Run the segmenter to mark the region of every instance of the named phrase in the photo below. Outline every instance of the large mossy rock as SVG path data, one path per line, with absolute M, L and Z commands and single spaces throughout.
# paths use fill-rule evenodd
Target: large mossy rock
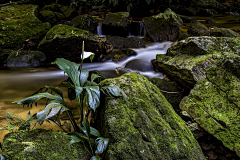
M 38 13 L 38 6 L 36 5 L 6 5 L 8 6 L 4 6 L 0 7 L 0 46 L 3 48 L 21 48 L 25 40 L 30 39 L 36 39 L 40 41 L 51 27 L 52 26 L 48 23 L 42 23 L 36 16 Z
M 53 61 L 57 58 L 65 58 L 71 60 L 71 61 L 80 62 L 81 58 L 80 58 L 82 51 L 82 43 L 84 40 L 85 44 L 84 50 L 90 52 L 92 52 L 98 55 L 102 54 L 106 54 L 112 51 L 112 46 L 107 43 L 106 42 L 106 38 L 101 38 L 97 35 L 91 33 L 85 30 L 80 29 L 70 26 L 62 24 L 58 24 L 60 25 L 55 25 L 46 35 L 42 41 L 40 43 L 38 47 L 38 50 L 42 51 L 46 55 L 48 63 L 49 62 Z
M 142 48 L 147 46 L 145 45 L 143 40 L 138 38 L 125 38 L 117 36 L 107 36 L 106 39 L 107 37 L 107 42 L 111 44 L 112 45 L 114 49 L 130 48 Z
M 44 10 L 39 13 L 39 18 L 40 18 L 42 22 L 48 22 L 52 25 L 55 25 L 57 22 L 57 18 L 54 12 L 53 12 L 49 10 Z
M 129 20 L 128 22 L 129 13 L 127 12 L 118 12 L 116 13 L 108 13 L 105 18 L 102 24 L 102 33 L 105 35 L 123 36 L 128 36 L 129 34 L 128 28 L 129 26 Z
M 28 131 L 19 131 L 10 133 L 5 135 L 2 146 L 2 150 L 12 156 L 12 159 L 25 159 L 48 160 L 63 160 L 67 159 L 76 160 L 88 160 L 87 156 L 88 152 L 85 149 L 81 143 L 75 143 L 70 146 L 67 145 L 71 141 L 71 137 L 64 133 L 56 132 L 52 132 L 48 130 L 40 129 L 35 129 Z
M 5 62 L 7 67 L 35 67 L 40 66 L 44 64 L 45 64 L 46 58 L 45 54 L 39 51 L 14 51 L 10 53 L 6 61 Z
M 155 67 L 162 71 L 177 81 L 186 88 L 192 89 L 189 95 L 182 100 L 180 106 L 181 109 L 188 112 L 199 125 L 215 137 L 223 142 L 225 146 L 234 151 L 240 156 L 240 145 L 239 141 L 240 137 L 239 117 L 240 109 L 240 56 L 239 52 L 240 48 L 240 38 L 216 37 L 191 37 L 182 41 L 181 41 L 176 45 L 168 49 L 167 55 L 158 55 L 157 59 L 154 63 Z
M 173 46 L 169 48 L 166 55 L 157 55 L 156 60 L 153 60 L 152 62 L 156 70 L 163 72 L 169 77 L 170 77 L 178 82 L 183 86 L 188 89 L 192 89 L 195 84 L 200 78 L 205 76 L 205 72 L 201 66 L 208 67 L 208 65 L 215 62 L 215 57 L 220 54 L 220 55 L 226 52 L 238 53 L 240 49 L 240 38 L 216 37 L 201 36 L 203 37 L 190 37 L 185 40 L 180 41 L 178 44 Z M 211 61 L 205 61 L 210 57 Z
M 223 37 L 240 37 L 240 35 L 236 32 L 233 31 L 233 30 L 226 28 L 211 27 L 211 28 L 206 27 L 206 26 L 199 22 L 195 22 L 197 23 L 194 23 L 189 27 L 187 32 L 189 36 L 206 36 Z
M 98 127 L 102 127 L 102 136 L 110 138 L 108 149 L 106 153 L 106 160 L 125 160 L 129 159 L 140 160 L 150 159 L 154 160 L 191 159 L 205 160 L 205 158 L 198 143 L 194 138 L 187 126 L 175 112 L 169 103 L 161 93 L 158 88 L 154 85 L 145 77 L 136 72 L 129 72 L 117 78 L 111 79 L 107 79 L 101 82 L 99 86 L 117 85 L 122 91 L 123 96 L 119 98 L 107 97 L 105 98 L 105 102 L 100 108 L 101 112 L 98 115 L 97 121 Z
M 168 9 L 163 12 L 165 13 L 159 13 L 158 15 L 150 17 L 144 18 L 143 21 L 147 35 L 146 33 L 146 37 L 155 42 L 170 41 L 175 41 L 178 39 L 179 33 L 179 29 L 183 24 L 181 17 L 176 14 L 169 8 Z
M 95 32 L 97 28 L 98 22 L 96 19 L 91 16 L 87 14 L 83 14 L 85 15 L 80 15 L 76 17 L 71 20 L 70 25 L 77 28 L 89 31 L 89 32 L 93 33 Z

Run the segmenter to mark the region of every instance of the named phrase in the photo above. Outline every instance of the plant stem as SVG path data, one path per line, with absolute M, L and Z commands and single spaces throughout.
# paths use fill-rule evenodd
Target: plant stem
M 92 152 L 92 156 L 94 154 L 93 151 L 90 141 L 90 137 L 88 141 Z
M 80 96 L 80 103 L 79 101 L 80 105 L 80 109 L 79 107 L 80 111 L 79 111 L 81 115 L 80 116 L 80 126 L 83 127 L 82 123 L 83 119 L 83 103 L 84 99 L 85 91 L 82 91 L 81 95 Z
M 93 153 L 92 155 L 90 151 L 89 153 L 89 151 L 86 147 L 83 141 L 82 141 L 85 149 L 86 149 L 91 156 L 93 156 Z
M 80 76 L 81 74 L 82 66 L 83 62 L 84 52 L 84 42 L 83 40 L 82 47 L 82 55 L 81 59 L 80 72 Z
M 70 120 L 75 132 L 80 133 L 80 130 L 75 121 L 71 111 L 69 110 L 66 111 L 68 118 L 69 116 L 69 120 Z

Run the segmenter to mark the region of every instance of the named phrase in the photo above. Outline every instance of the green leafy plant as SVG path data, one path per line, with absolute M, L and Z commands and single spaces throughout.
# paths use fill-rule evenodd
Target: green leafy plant
M 51 86 L 45 86 L 41 88 L 31 96 L 21 100 L 13 102 L 14 103 L 30 106 L 34 103 L 37 105 L 37 101 L 43 98 L 48 98 L 45 109 L 41 111 L 36 114 L 37 121 L 40 125 L 47 119 L 52 121 L 64 130 L 58 117 L 65 111 L 75 131 L 67 134 L 73 138 L 69 144 L 69 145 L 73 144 L 71 143 L 82 142 L 85 147 L 84 140 L 88 140 L 91 151 L 92 152 L 88 151 L 92 157 L 91 159 L 100 159 L 100 157 L 95 155 L 102 154 L 107 147 L 109 139 L 101 137 L 101 134 L 95 129 L 91 127 L 88 120 L 90 114 L 95 112 L 100 103 L 100 96 L 101 90 L 106 94 L 113 96 L 121 96 L 121 95 L 117 88 L 113 86 L 109 86 L 101 88 L 98 85 L 95 81 L 96 79 L 102 76 L 93 73 L 90 77 L 90 80 L 88 80 L 89 76 L 89 72 L 87 69 L 83 71 L 82 70 L 83 59 L 93 55 L 84 56 L 84 43 L 83 41 L 82 52 L 82 60 L 80 64 L 77 64 L 68 60 L 61 58 L 56 59 L 52 64 L 57 64 L 59 68 L 63 70 L 69 77 L 72 81 L 64 82 L 68 87 L 68 96 L 70 100 L 77 99 L 78 105 L 78 111 L 80 122 L 78 125 L 73 116 L 72 111 L 68 109 L 66 104 L 63 99 L 63 94 L 60 88 Z M 96 141 L 97 147 L 94 154 L 90 141 L 90 134 L 97 137 Z M 84 118 L 83 106 L 84 100 L 87 107 L 85 116 Z M 81 134 L 79 133 L 85 133 L 86 137 Z M 44 93 L 40 93 L 45 89 L 46 89 Z M 56 94 L 52 94 L 53 91 Z M 48 92 L 50 89 L 51 93 Z

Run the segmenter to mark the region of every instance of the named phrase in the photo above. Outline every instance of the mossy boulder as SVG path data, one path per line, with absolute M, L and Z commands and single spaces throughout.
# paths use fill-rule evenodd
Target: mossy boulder
M 62 6 L 59 8 L 61 12 L 62 13 L 66 16 L 64 17 L 69 20 L 77 16 L 78 14 L 77 10 L 75 8 L 68 6 Z
M 7 67 L 35 67 L 40 66 L 44 64 L 45 64 L 46 58 L 45 54 L 39 51 L 14 51 L 10 53 L 6 61 L 5 62 Z
M 240 106 L 240 70 L 239 72 L 240 64 L 240 56 L 239 52 L 240 48 L 240 38 L 218 37 L 189 37 L 188 39 L 180 41 L 177 45 L 169 48 L 166 55 L 157 55 L 157 60 L 154 61 L 154 66 L 165 73 L 170 77 L 174 79 L 187 89 L 192 89 L 189 95 L 182 100 L 180 104 L 181 109 L 188 112 L 199 125 L 215 137 L 223 142 L 225 146 L 234 151 L 240 156 L 239 152 L 240 146 L 239 142 L 240 134 L 239 120 Z
M 146 34 L 146 38 L 147 38 L 155 42 L 170 41 L 175 41 L 178 39 L 179 33 L 179 29 L 183 24 L 181 17 L 176 14 L 169 8 L 168 9 L 163 12 L 165 13 L 160 13 L 157 15 L 151 17 L 147 17 L 143 19 L 144 27 L 145 25 Z
M 145 77 L 136 72 L 129 72 L 117 78 L 103 80 L 105 81 L 100 82 L 100 86 L 117 85 L 121 90 L 123 96 L 119 98 L 107 97 L 105 99 L 105 103 L 100 106 L 100 113 L 98 113 L 97 124 L 98 127 L 102 127 L 102 133 L 103 137 L 107 137 L 110 139 L 108 149 L 105 158 L 107 160 L 123 160 L 130 159 L 139 160 L 148 159 L 159 160 L 164 159 L 168 160 L 177 159 L 195 159 L 204 160 L 205 158 L 199 145 L 186 125 L 182 120 L 175 112 L 172 107 L 161 93 L 158 88 L 154 85 Z
M 97 28 L 98 22 L 96 19 L 91 16 L 87 14 L 83 14 L 85 15 L 80 15 L 76 17 L 71 20 L 70 25 L 77 28 L 89 31 L 89 32 L 93 33 L 95 32 Z
M 54 12 L 48 10 L 44 10 L 39 13 L 39 18 L 40 18 L 42 22 L 48 22 L 52 25 L 56 24 L 57 22 L 57 18 Z
M 105 35 L 123 36 L 127 36 L 129 35 L 128 26 L 129 28 L 129 23 L 127 14 L 123 14 L 123 12 L 119 12 L 121 13 L 108 13 L 105 18 L 102 24 L 102 33 Z
M 58 132 L 52 132 L 48 130 L 40 129 L 36 129 L 28 131 L 20 131 L 9 133 L 5 135 L 2 146 L 2 150 L 7 153 L 11 155 L 12 159 L 27 159 L 50 160 L 56 159 L 61 160 L 68 159 L 75 160 L 88 160 L 87 154 L 88 154 L 83 145 L 79 143 L 75 143 L 70 146 L 67 145 L 71 141 L 71 137 L 64 133 Z
M 112 46 L 107 43 L 106 42 L 106 38 L 101 38 L 97 35 L 91 33 L 85 30 L 80 29 L 70 26 L 62 24 L 58 24 L 60 25 L 55 25 L 46 35 L 42 41 L 40 43 L 38 47 L 38 50 L 42 51 L 46 55 L 48 63 L 53 61 L 57 58 L 65 58 L 71 60 L 71 61 L 80 62 L 81 59 L 80 56 L 82 52 L 82 43 L 84 40 L 85 44 L 84 50 L 86 51 L 95 53 L 97 57 L 101 54 L 106 54 L 112 51 Z
M 233 30 L 226 28 L 211 27 L 211 28 L 206 27 L 206 26 L 199 22 L 195 22 L 197 23 L 194 23 L 189 27 L 187 32 L 188 34 L 188 36 L 206 36 L 223 37 L 240 37 L 240 35 L 236 32 L 233 31 Z
M 47 10 L 55 12 L 61 12 L 60 9 L 61 5 L 56 3 L 51 3 L 53 4 L 46 5 L 40 10 L 44 11 L 42 10 Z
M 51 26 L 49 23 L 42 23 L 36 16 L 38 13 L 38 6 L 36 5 L 6 5 L 8 6 L 4 6 L 0 7 L 0 46 L 3 48 L 10 48 L 17 49 L 21 48 L 25 40 L 30 39 L 36 39 L 40 40 L 44 37 L 48 30 L 50 30 Z
M 156 60 L 152 60 L 155 70 L 163 72 L 169 77 L 175 80 L 183 86 L 189 89 L 192 89 L 196 82 L 203 77 L 205 77 L 205 71 L 200 67 L 201 65 L 207 68 L 215 63 L 216 59 L 214 57 L 218 56 L 226 52 L 230 52 L 234 53 L 239 54 L 240 46 L 239 47 L 240 42 L 240 38 L 218 37 L 213 37 L 204 36 L 200 37 L 190 37 L 177 43 L 177 44 L 169 48 L 166 55 L 162 55 L 160 54 L 156 56 Z M 209 58 L 211 60 L 206 60 Z

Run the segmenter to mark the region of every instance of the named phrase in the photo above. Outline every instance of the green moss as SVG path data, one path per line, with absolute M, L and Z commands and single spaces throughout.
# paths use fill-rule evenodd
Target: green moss
M 44 22 L 48 22 L 52 24 L 53 25 L 57 23 L 57 19 L 54 12 L 48 10 L 44 10 L 40 12 L 41 16 L 41 20 Z
M 3 151 L 9 153 L 12 157 L 12 159 L 29 159 L 48 160 L 57 159 L 61 160 L 68 159 L 74 159 L 87 160 L 87 151 L 85 151 L 84 147 L 78 143 L 76 143 L 70 146 L 66 145 L 71 141 L 71 137 L 68 136 L 64 133 L 57 132 L 53 132 L 41 129 L 34 129 L 36 130 L 24 131 L 19 131 L 7 134 L 4 138 L 3 143 Z
M 103 135 L 110 138 L 109 146 L 106 155 L 107 159 L 115 160 L 124 159 L 168 159 L 205 159 L 200 148 L 189 129 L 181 119 L 175 112 L 170 104 L 166 100 L 157 87 L 150 82 L 146 78 L 135 72 L 130 72 L 118 78 L 104 80 L 99 84 L 102 86 L 113 84 L 117 85 L 125 95 L 121 98 L 116 99 L 109 97 L 106 99 L 103 111 L 100 116 L 103 121 Z
M 22 44 L 26 39 L 37 38 L 38 38 L 39 41 L 46 33 L 50 28 L 52 26 L 48 23 L 42 23 L 36 16 L 38 12 L 38 6 L 36 5 L 8 5 L 6 6 L 0 7 L 0 39 L 0 45 L 4 48 L 21 48 Z

